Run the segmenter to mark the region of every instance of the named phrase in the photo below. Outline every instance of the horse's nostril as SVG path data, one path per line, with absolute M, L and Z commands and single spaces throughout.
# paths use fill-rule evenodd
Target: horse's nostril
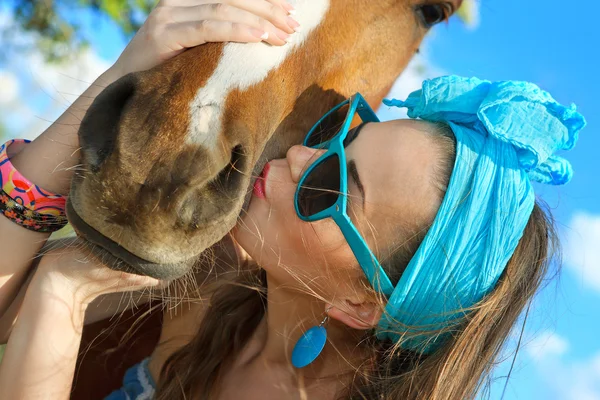
M 88 110 L 82 121 L 79 131 L 79 139 L 87 162 L 91 171 L 96 172 L 104 160 L 111 154 L 114 149 L 119 130 L 119 122 L 127 101 L 132 97 L 135 91 L 135 78 L 130 74 L 118 80 L 107 87 L 94 101 Z
M 212 187 L 226 194 L 228 194 L 240 187 L 246 166 L 246 158 L 243 147 L 240 145 L 236 145 L 231 152 L 230 162 L 219 173 L 211 183 Z

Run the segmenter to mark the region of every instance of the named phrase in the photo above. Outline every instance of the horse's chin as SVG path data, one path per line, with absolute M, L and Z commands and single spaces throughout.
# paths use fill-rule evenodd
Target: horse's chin
M 137 256 L 115 242 L 103 235 L 88 224 L 80 217 L 74 209 L 70 201 L 67 201 L 67 212 L 70 223 L 77 234 L 84 242 L 94 256 L 105 265 L 114 270 L 137 274 L 163 280 L 171 280 L 179 278 L 186 274 L 193 267 L 195 260 L 186 261 L 178 263 L 158 264 L 144 259 Z

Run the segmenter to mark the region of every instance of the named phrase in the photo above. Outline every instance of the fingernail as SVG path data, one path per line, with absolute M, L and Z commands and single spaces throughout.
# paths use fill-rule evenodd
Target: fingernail
M 149 287 L 155 287 L 160 285 L 160 281 L 157 279 L 149 277 L 136 275 L 132 275 L 129 279 L 129 282 L 128 282 L 130 286 Z
M 284 9 L 291 15 L 295 15 L 296 14 L 296 10 L 295 10 L 294 6 L 287 2 L 284 2 L 283 5 Z
M 288 16 L 286 21 L 289 27 L 290 26 L 294 31 L 298 32 L 301 30 L 300 27 L 300 23 L 293 18 Z
M 159 284 L 157 286 L 158 289 L 163 289 L 167 288 L 170 285 L 172 281 L 170 280 L 159 280 Z
M 288 38 L 289 40 L 290 35 L 287 33 L 279 29 L 276 29 L 275 34 L 282 40 L 283 40 L 287 42 Z
M 268 38 L 268 33 L 262 30 L 253 28 L 251 30 L 252 35 L 263 40 L 269 39 Z
M 156 287 L 158 287 L 162 285 L 162 282 L 159 280 L 155 278 L 150 278 L 149 282 L 149 286 Z

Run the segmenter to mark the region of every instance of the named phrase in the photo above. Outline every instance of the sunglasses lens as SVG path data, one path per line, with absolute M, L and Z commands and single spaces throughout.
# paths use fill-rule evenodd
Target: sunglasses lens
M 340 172 L 339 157 L 335 154 L 331 154 L 330 156 L 320 161 L 310 173 L 306 176 L 302 185 L 299 189 L 297 200 L 300 213 L 303 217 L 309 217 L 327 209 L 335 204 L 340 193 Z
M 336 110 L 332 111 L 325 116 L 321 122 L 316 125 L 310 135 L 306 140 L 306 145 L 309 147 L 317 147 L 321 144 L 330 140 L 340 131 L 349 111 L 349 104 L 345 104 Z

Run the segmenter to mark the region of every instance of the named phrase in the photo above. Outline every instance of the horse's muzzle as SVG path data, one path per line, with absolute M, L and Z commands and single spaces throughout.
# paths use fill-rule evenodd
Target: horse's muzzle
M 112 269 L 155 278 L 163 280 L 171 280 L 179 278 L 192 269 L 195 259 L 185 262 L 169 264 L 159 264 L 148 261 L 137 256 L 107 237 L 103 235 L 84 221 L 76 212 L 71 202 L 67 200 L 67 213 L 69 221 L 78 236 L 87 241 L 92 252 L 103 264 Z

